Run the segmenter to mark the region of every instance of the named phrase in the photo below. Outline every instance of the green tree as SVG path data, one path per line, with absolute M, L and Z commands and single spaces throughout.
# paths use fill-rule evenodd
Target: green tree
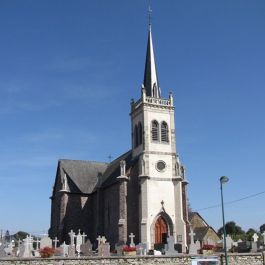
M 17 240 L 22 240 L 26 238 L 29 234 L 26 232 L 22 231 L 18 231 L 15 235 L 14 233 L 14 238 Z
M 238 240 L 239 238 L 243 240 L 245 239 L 245 231 L 233 221 L 230 221 L 225 224 L 226 232 L 227 236 L 229 234 L 234 240 Z M 218 232 L 217 232 L 220 237 L 223 233 L 223 227 L 222 227 L 220 228 L 219 228 Z
M 261 233 L 265 232 L 265 224 L 262 224 L 260 227 L 260 233 L 263 234 Z
M 258 233 L 255 229 L 251 228 L 250 227 L 246 233 L 246 238 L 248 241 L 252 241 L 254 239 L 252 238 L 255 233 L 257 233 L 258 235 Z

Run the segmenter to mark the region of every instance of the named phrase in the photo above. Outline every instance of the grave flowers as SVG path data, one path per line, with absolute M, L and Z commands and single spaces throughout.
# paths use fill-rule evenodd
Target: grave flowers
M 53 248 L 49 247 L 45 247 L 39 250 L 39 251 L 41 258 L 48 258 L 50 257 L 54 254 L 55 250 Z
M 202 247 L 202 254 L 207 255 L 208 254 L 212 254 L 213 253 L 214 245 L 208 244 L 204 244 Z
M 136 255 L 136 247 L 133 247 L 126 245 L 124 246 L 123 247 L 123 254 L 126 256 L 131 256 Z

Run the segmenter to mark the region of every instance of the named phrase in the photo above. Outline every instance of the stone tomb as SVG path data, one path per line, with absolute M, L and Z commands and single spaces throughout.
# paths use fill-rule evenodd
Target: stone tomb
M 147 253 L 147 244 L 143 243 L 138 243 L 140 244 L 136 245 L 136 254 L 139 255 L 146 255 Z
M 84 256 L 91 256 L 93 253 L 92 249 L 92 245 L 89 239 L 85 242 L 85 243 L 80 246 L 81 254 Z
M 109 244 L 104 236 L 101 239 L 100 235 L 97 239 L 98 241 L 98 256 L 105 257 L 111 256 L 110 255 L 110 244 Z
M 170 236 L 167 238 L 167 242 L 165 252 L 166 255 L 175 255 L 179 253 L 175 250 L 175 241 L 173 236 Z
M 40 247 L 41 249 L 45 247 L 50 247 L 50 248 L 54 247 L 52 245 L 52 239 L 48 236 L 44 236 L 40 241 Z

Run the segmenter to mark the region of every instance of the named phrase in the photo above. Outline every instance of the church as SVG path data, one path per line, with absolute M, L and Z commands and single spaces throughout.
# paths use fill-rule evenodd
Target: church
M 134 243 L 146 243 L 149 249 L 154 249 L 157 245 L 166 243 L 168 237 L 173 238 L 180 252 L 186 252 L 189 226 L 187 204 L 187 182 L 184 167 L 181 163 L 176 150 L 176 142 L 173 93 L 171 93 L 164 99 L 159 85 L 154 52 L 151 25 L 149 26 L 143 85 L 139 91 L 140 99 L 130 102 L 131 110 L 130 114 L 131 122 L 131 149 L 109 163 L 89 161 L 59 159 L 51 201 L 51 225 L 49 231 L 51 237 L 56 237 L 61 241 L 69 242 L 69 233 L 71 229 L 75 232 L 85 232 L 92 243 L 96 241 L 98 235 L 105 236 L 113 249 L 116 244 L 126 244 L 130 233 L 135 234 Z

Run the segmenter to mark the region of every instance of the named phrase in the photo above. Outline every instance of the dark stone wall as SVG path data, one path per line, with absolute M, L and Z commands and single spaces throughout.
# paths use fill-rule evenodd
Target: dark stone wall
M 127 208 L 127 239 L 128 240 L 129 238 L 129 234 L 132 233 L 135 235 L 134 241 L 136 244 L 139 243 L 140 233 L 139 204 L 139 199 L 140 191 L 141 191 L 138 177 L 139 175 L 139 170 L 138 163 L 139 162 L 135 163 L 131 169 L 130 176 L 128 184 Z

